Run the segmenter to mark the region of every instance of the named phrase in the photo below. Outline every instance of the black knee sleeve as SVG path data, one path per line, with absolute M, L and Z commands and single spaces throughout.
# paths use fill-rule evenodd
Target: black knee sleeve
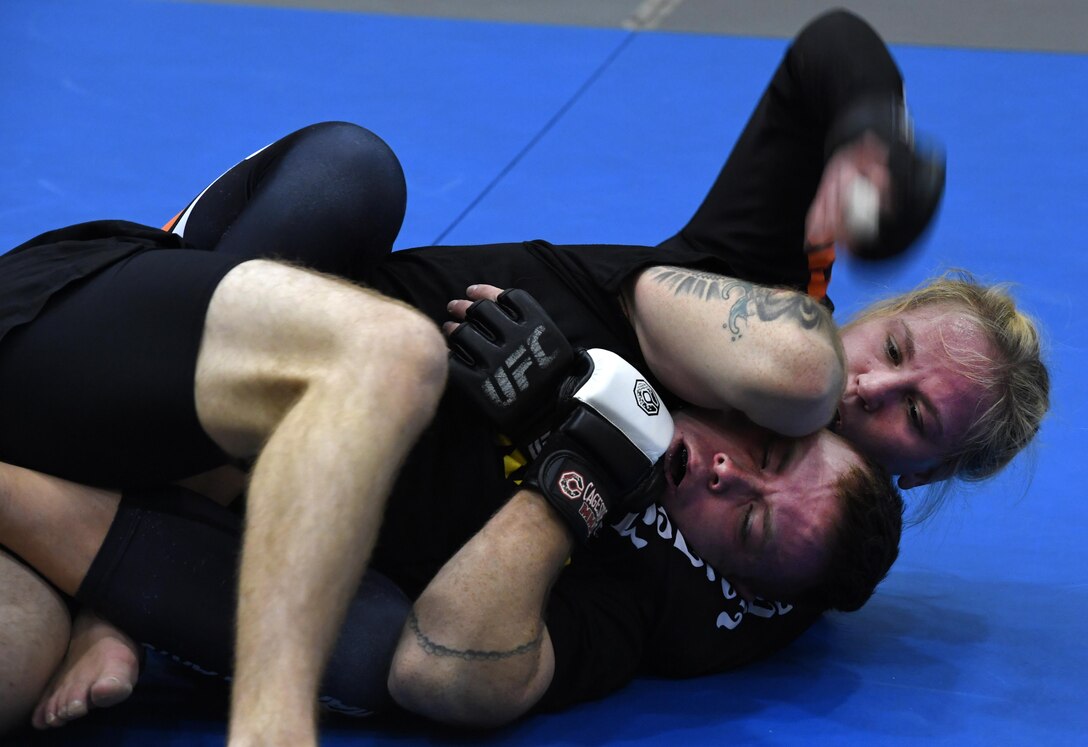
M 236 569 L 241 543 L 241 520 L 235 513 L 185 489 L 173 485 L 164 489 L 126 494 L 100 550 L 76 594 L 77 599 L 145 645 L 176 659 L 197 673 L 219 678 L 226 677 L 232 672 L 236 593 Z M 379 573 L 369 570 L 350 604 L 347 617 L 328 666 L 318 699 L 329 710 L 361 717 L 385 708 L 391 703 L 386 687 L 388 671 L 410 603 L 397 586 Z
M 241 521 L 234 513 L 185 489 L 173 486 L 161 489 L 126 493 L 105 539 L 76 594 L 77 599 L 126 632 L 137 641 L 184 659 L 196 671 L 215 676 L 228 676 L 232 663 L 236 565 L 240 547 Z
M 387 688 L 388 674 L 400 635 L 411 608 L 411 602 L 398 586 L 380 573 L 369 569 L 349 605 L 344 625 L 328 663 L 319 696 L 319 703 L 328 710 L 351 716 L 363 716 L 388 709 L 393 703 Z

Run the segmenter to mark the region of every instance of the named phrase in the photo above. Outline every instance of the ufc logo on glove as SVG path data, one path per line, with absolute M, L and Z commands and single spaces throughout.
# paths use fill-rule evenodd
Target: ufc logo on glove
M 481 385 L 485 394 L 492 402 L 501 407 L 509 407 L 516 402 L 518 392 L 526 392 L 529 387 L 527 372 L 534 364 L 541 369 L 545 369 L 555 362 L 559 356 L 558 350 L 546 354 L 539 341 L 545 330 L 544 325 L 538 325 L 529 335 L 524 344 L 519 346 Z

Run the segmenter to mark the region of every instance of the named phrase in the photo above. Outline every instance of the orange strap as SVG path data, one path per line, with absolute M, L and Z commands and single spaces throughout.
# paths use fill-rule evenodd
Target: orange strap
M 823 248 L 814 250 L 807 254 L 810 275 L 807 290 L 808 294 L 817 300 L 821 300 L 826 297 L 831 275 L 832 266 L 836 256 L 833 244 Z
M 168 232 L 172 230 L 177 223 L 181 216 L 184 211 L 180 211 L 174 216 L 163 226 L 162 230 Z

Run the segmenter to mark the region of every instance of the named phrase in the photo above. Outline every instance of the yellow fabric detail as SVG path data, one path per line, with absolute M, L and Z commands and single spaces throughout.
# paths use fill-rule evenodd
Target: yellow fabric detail
M 526 458 L 505 435 L 500 434 L 496 440 L 500 446 L 506 447 L 507 451 L 503 456 L 504 476 L 508 479 L 516 472 L 525 466 L 529 462 Z M 515 484 L 520 485 L 521 480 L 512 480 Z
M 525 466 L 526 462 L 519 452 L 516 451 L 511 454 L 505 455 L 503 458 L 504 473 L 507 478 L 519 469 Z

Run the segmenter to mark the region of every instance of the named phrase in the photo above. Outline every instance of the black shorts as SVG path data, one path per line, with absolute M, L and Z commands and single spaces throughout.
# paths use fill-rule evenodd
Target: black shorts
M 10 330 L 0 343 L 0 460 L 79 482 L 115 488 L 163 483 L 208 470 L 229 460 L 205 433 L 197 418 L 194 394 L 194 376 L 208 303 L 222 278 L 245 258 L 198 250 L 154 249 L 135 253 L 57 291 L 34 320 Z

